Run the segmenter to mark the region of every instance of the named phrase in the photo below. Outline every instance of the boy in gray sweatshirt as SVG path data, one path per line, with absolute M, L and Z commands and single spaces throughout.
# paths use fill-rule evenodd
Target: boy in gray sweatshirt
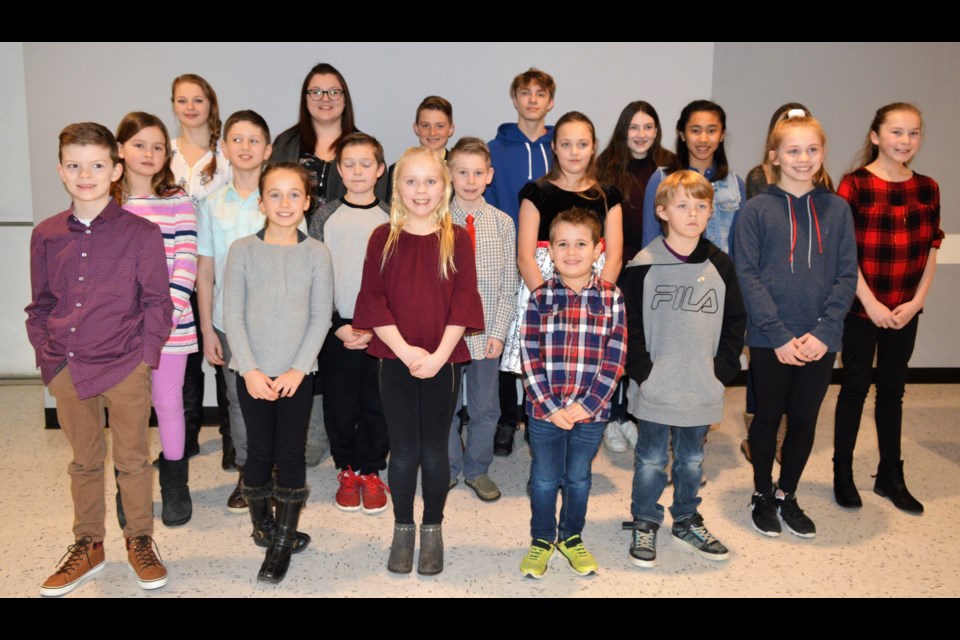
M 672 437 L 674 457 L 672 472 L 674 486 L 672 538 L 706 558 L 719 561 L 729 558 L 728 549 L 707 530 L 698 511 L 704 440 L 711 423 L 722 421 L 724 385 L 732 380 L 740 369 L 739 357 L 743 347 L 746 314 L 732 260 L 702 235 L 712 211 L 713 189 L 710 182 L 694 171 L 678 171 L 665 178 L 656 192 L 656 214 L 666 227 L 666 237 L 657 237 L 628 264 L 622 286 L 627 309 L 628 341 L 626 373 L 639 384 L 628 389 L 628 410 L 639 419 L 639 436 L 635 451 L 635 469 L 631 508 L 633 520 L 623 525 L 632 531 L 630 554 L 632 563 L 641 567 L 655 567 L 657 530 L 664 520 L 664 509 L 658 502 L 667 481 L 668 444 Z

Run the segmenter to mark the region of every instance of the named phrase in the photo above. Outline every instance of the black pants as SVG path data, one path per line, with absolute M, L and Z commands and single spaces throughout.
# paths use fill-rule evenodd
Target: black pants
M 237 388 L 240 406 L 247 431 L 248 445 L 248 455 L 244 473 L 245 483 L 256 488 L 265 485 L 270 481 L 274 464 L 278 470 L 277 485 L 286 488 L 300 488 L 305 486 L 306 471 L 305 458 L 305 441 L 313 399 L 313 374 L 306 376 L 293 396 L 272 401 L 254 399 L 249 394 L 242 376 L 237 375 Z
M 524 412 L 521 407 L 522 403 L 522 398 L 518 399 L 517 382 L 517 375 L 507 372 L 500 371 L 499 376 L 499 394 L 501 415 L 499 423 L 520 422 L 525 420 Z
M 627 420 L 627 403 L 626 392 L 629 385 L 629 381 L 628 377 L 624 375 L 619 381 L 613 395 L 610 400 L 611 410 L 609 422 L 623 422 Z
M 875 353 L 877 357 L 876 396 L 875 417 L 881 462 L 895 463 L 901 459 L 902 404 L 909 361 L 913 353 L 918 327 L 919 316 L 914 316 L 910 323 L 899 330 L 878 328 L 870 320 L 851 314 L 846 317 L 843 340 L 841 388 L 835 412 L 835 456 L 845 458 L 853 455 L 865 400 L 871 383 L 872 367 Z
M 389 434 L 390 449 L 389 470 L 389 483 L 393 501 L 395 522 L 402 524 L 414 524 L 413 506 L 416 490 L 418 469 L 422 469 L 423 524 L 441 524 L 450 476 L 448 450 L 449 431 L 460 387 L 460 364 L 445 364 L 432 379 L 414 378 L 401 360 L 384 358 L 378 361 L 381 398 Z
M 364 350 L 352 350 L 344 348 L 343 343 L 331 329 L 327 336 L 320 354 L 319 366 L 323 384 L 323 406 L 325 425 L 330 444 L 330 450 L 337 470 L 351 468 L 359 474 L 378 473 L 386 468 L 386 460 L 389 449 L 388 433 L 381 402 L 377 374 L 379 362 Z
M 197 330 L 198 351 L 188 355 L 185 377 L 183 399 L 187 434 L 189 439 L 198 437 L 203 418 L 203 403 L 205 375 L 202 366 L 204 360 L 202 331 Z M 229 404 L 226 395 L 225 373 L 223 365 L 215 365 L 216 395 L 220 425 L 219 433 L 224 434 L 230 434 L 230 423 L 228 409 Z M 191 294 L 191 301 L 194 317 L 199 321 L 198 301 L 196 291 Z
M 755 491 L 766 492 L 772 485 L 772 471 L 776 448 L 776 436 L 782 416 L 787 413 L 788 427 L 782 449 L 782 459 L 779 486 L 786 494 L 795 492 L 814 443 L 816 423 L 821 405 L 829 385 L 836 353 L 827 353 L 821 360 L 798 366 L 786 365 L 779 362 L 773 349 L 752 347 L 750 364 L 756 393 L 756 413 L 749 432 L 749 443 L 751 448 Z

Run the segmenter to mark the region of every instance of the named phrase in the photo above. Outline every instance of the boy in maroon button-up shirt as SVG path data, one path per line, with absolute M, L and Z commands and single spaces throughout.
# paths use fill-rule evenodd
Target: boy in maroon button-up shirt
M 59 174 L 73 200 L 71 208 L 36 225 L 31 240 L 32 303 L 26 308 L 28 333 L 45 384 L 57 401 L 58 421 L 74 452 L 69 470 L 74 508 L 74 544 L 69 546 L 57 571 L 41 585 L 41 595 L 54 596 L 67 593 L 104 568 L 105 503 L 104 488 L 105 435 L 100 420 L 100 400 L 107 407 L 113 439 L 113 455 L 122 497 L 129 564 L 143 589 L 161 588 L 167 581 L 167 571 L 154 552 L 151 473 L 147 437 L 150 408 L 150 368 L 159 365 L 160 352 L 171 331 L 173 310 L 169 292 L 167 268 L 161 231 L 155 224 L 125 211 L 109 196 L 110 185 L 122 175 L 115 138 L 103 125 L 79 122 L 61 131 Z

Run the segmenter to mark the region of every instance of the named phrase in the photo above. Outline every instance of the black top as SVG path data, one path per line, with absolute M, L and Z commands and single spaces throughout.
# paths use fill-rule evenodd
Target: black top
M 596 186 L 582 192 L 573 192 L 564 190 L 548 182 L 530 182 L 525 185 L 519 194 L 521 201 L 525 199 L 532 202 L 540 214 L 538 241 L 549 241 L 549 230 L 551 221 L 561 212 L 574 207 L 586 208 L 595 212 L 598 216 L 603 230 L 607 211 L 611 208 L 622 203 L 621 192 L 615 187 L 606 187 Z

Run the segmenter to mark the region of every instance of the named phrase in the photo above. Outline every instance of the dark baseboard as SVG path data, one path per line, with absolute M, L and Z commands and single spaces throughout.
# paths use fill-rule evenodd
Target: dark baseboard
M 203 418 L 203 426 L 214 426 L 219 428 L 219 411 L 217 407 L 204 407 Z M 59 429 L 60 427 L 57 417 L 55 408 L 45 408 L 44 414 L 45 422 L 45 428 L 50 429 Z M 150 427 L 157 427 L 157 421 L 155 412 L 151 410 Z
M 908 370 L 907 384 L 955 384 L 960 383 L 960 368 L 913 368 Z M 204 407 L 203 426 L 219 426 L 219 410 L 215 407 Z M 45 408 L 45 428 L 52 429 L 59 429 L 55 408 Z M 729 386 L 745 386 L 746 380 L 746 371 L 741 371 Z M 840 369 L 834 369 L 831 384 L 840 384 Z M 150 426 L 156 426 L 156 414 L 151 412 Z

